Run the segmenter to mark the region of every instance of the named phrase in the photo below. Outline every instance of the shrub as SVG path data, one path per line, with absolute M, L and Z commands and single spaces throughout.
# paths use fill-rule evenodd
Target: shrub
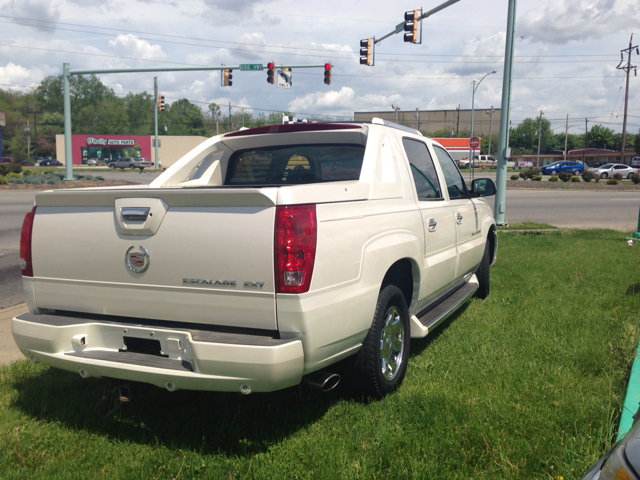
M 46 179 L 45 175 L 41 174 L 36 174 L 34 175 L 30 175 L 25 178 L 24 179 L 25 182 L 29 184 L 33 184 L 37 185 L 38 184 L 42 184 Z
M 526 171 L 522 171 L 520 172 L 519 173 L 519 177 L 526 181 L 527 180 L 527 176 Z
M 0 163 L 0 175 L 3 176 L 4 176 L 10 171 L 9 166 L 9 165 L 4 163 Z
M 613 175 L 613 179 L 617 179 L 616 180 L 620 181 L 624 178 L 623 177 L 620 173 L 616 173 Z
M 549 182 L 557 182 L 559 180 L 557 176 L 552 176 L 549 178 Z
M 571 178 L 571 182 L 574 183 L 580 183 L 581 181 L 580 177 L 576 176 L 574 176 Z
M 22 178 L 22 176 L 20 174 L 12 172 L 10 172 L 5 176 L 10 179 L 11 178 Z
M 57 172 L 53 169 L 46 169 L 41 172 L 41 173 L 46 174 L 53 173 Z
M 533 179 L 534 176 L 536 176 L 540 175 L 540 169 L 538 168 L 529 168 L 526 172 L 527 178 L 532 179 Z
M 582 179 L 586 182 L 590 182 L 594 177 L 594 175 L 593 173 L 586 170 L 584 170 L 581 175 Z
M 10 178 L 8 181 L 11 183 L 19 184 L 23 184 L 24 182 L 25 181 L 21 178 Z
M 47 179 L 47 184 L 51 184 L 50 185 L 56 184 L 60 182 L 60 179 L 56 176 L 52 176 L 48 178 Z
M 533 177 L 532 175 L 532 181 L 540 181 L 542 180 L 542 176 L 538 175 L 534 175 Z
M 91 175 L 85 175 L 84 178 L 86 180 L 92 180 L 93 178 L 93 176 Z
M 640 172 L 634 174 L 632 174 L 630 178 L 635 185 L 640 184 Z
M 517 174 L 512 174 L 510 178 L 512 180 L 517 180 L 521 177 Z
M 15 162 L 12 162 L 9 168 L 11 172 L 17 173 L 21 173 L 22 171 L 22 167 L 19 163 Z
M 8 184 L 9 183 L 8 179 L 4 176 L 1 176 L 0 174 L 0 185 Z
M 607 180 L 607 185 L 617 185 L 619 182 L 619 180 L 615 178 L 612 178 Z
M 601 177 L 599 174 L 595 173 L 593 173 L 593 178 L 596 184 L 597 183 L 600 181 Z
M 96 180 L 100 181 L 104 181 L 104 178 L 100 176 L 96 176 L 95 179 Z
M 569 172 L 559 172 L 559 173 L 558 177 L 564 182 L 569 182 L 573 176 L 573 174 Z
M 24 169 L 22 173 L 23 177 L 26 176 L 28 176 L 37 173 L 36 171 L 28 169 Z

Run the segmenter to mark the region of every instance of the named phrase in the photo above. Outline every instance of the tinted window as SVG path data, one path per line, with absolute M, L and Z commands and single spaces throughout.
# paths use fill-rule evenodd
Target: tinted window
M 316 183 L 359 179 L 365 148 L 361 145 L 339 144 L 320 144 L 316 145 L 290 145 L 238 151 L 230 156 L 225 185 L 282 185 Z
M 432 158 L 426 145 L 419 141 L 407 138 L 403 138 L 403 144 L 410 166 L 419 200 L 436 199 L 442 199 L 442 194 Z
M 443 171 L 450 199 L 462 198 L 467 196 L 467 187 L 457 167 L 452 159 L 445 150 L 434 145 L 434 149 L 438 160 Z

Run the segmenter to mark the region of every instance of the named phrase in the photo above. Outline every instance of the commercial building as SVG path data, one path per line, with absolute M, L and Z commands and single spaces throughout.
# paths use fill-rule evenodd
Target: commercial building
M 428 133 L 444 130 L 453 132 L 452 136 L 461 131 L 471 131 L 471 109 L 435 110 L 417 110 L 396 110 L 364 112 L 354 112 L 354 121 L 369 121 L 375 117 L 394 122 Z M 499 132 L 501 109 L 488 109 L 474 108 L 474 135 L 479 136 L 492 134 L 497 136 Z
M 141 157 L 148 158 L 155 163 L 155 148 L 153 144 L 154 135 L 126 135 L 73 134 L 71 139 L 72 149 L 72 159 L 73 165 L 81 165 L 86 164 L 89 158 L 101 159 L 107 162 L 126 157 Z M 168 167 L 192 149 L 207 139 L 207 137 L 197 136 L 170 136 L 164 135 L 159 137 L 158 157 L 164 168 Z M 64 135 L 58 134 L 56 138 L 56 151 L 57 157 L 61 162 L 65 163 L 65 148 Z

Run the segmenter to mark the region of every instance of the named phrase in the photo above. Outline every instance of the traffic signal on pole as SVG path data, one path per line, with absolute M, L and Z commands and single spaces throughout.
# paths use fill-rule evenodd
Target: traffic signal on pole
M 165 102 L 164 95 L 160 94 L 158 94 L 158 110 L 160 111 L 164 111 L 165 109 Z
M 275 62 L 269 62 L 267 65 L 268 68 L 267 73 L 268 74 L 267 81 L 270 84 L 274 84 L 275 81 L 274 77 L 275 73 Z
M 332 64 L 330 63 L 325 63 L 324 68 L 324 82 L 327 86 L 331 83 L 331 74 Z
M 233 82 L 232 81 L 233 76 L 232 75 L 232 70 L 230 69 L 224 69 L 223 72 L 223 86 L 232 86 Z
M 405 20 L 404 31 L 408 33 L 404 33 L 404 42 L 417 43 L 418 39 L 417 31 L 418 27 L 418 10 L 414 10 L 405 12 Z
M 360 41 L 360 64 L 369 66 L 372 65 L 372 39 L 368 38 Z

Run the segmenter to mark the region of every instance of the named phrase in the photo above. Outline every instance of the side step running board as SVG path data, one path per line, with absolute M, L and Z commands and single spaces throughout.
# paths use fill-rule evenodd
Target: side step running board
M 424 338 L 429 332 L 429 330 L 434 328 L 445 320 L 452 314 L 467 300 L 475 293 L 479 286 L 477 278 L 474 274 L 470 280 L 440 302 L 425 311 L 411 317 L 411 338 Z

